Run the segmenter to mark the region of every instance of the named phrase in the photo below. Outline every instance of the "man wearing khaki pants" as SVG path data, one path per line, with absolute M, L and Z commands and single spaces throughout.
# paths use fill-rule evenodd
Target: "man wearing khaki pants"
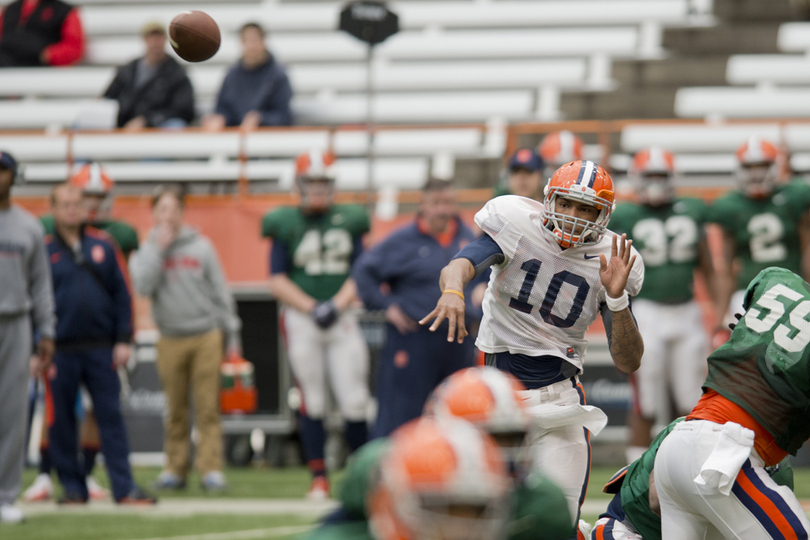
M 166 422 L 165 448 L 168 464 L 155 483 L 159 489 L 176 489 L 185 487 L 189 464 L 189 392 L 193 396 L 195 423 L 200 435 L 200 441 L 196 448 L 195 466 L 201 475 L 203 488 L 209 490 L 223 490 L 226 484 L 222 469 L 222 440 L 219 413 L 219 369 L 223 352 L 223 331 L 226 332 L 228 353 L 241 354 L 239 331 L 241 326 L 214 247 L 208 239 L 183 223 L 184 200 L 182 192 L 175 188 L 160 188 L 153 197 L 153 214 L 155 225 L 142 247 L 130 259 L 130 270 L 137 293 L 151 298 L 154 319 L 160 331 L 157 366 L 167 399 L 168 416 Z

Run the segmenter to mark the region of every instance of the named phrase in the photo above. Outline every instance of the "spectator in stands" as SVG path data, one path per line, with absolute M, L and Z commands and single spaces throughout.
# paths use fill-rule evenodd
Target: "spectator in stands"
M 511 194 L 529 198 L 539 201 L 543 200 L 543 193 L 544 183 L 543 178 L 544 164 L 542 159 L 534 150 L 524 148 L 516 151 L 510 159 L 505 175 L 493 191 L 495 196 Z
M 136 291 L 152 300 L 153 317 L 162 335 L 157 345 L 158 354 L 157 366 L 167 400 L 165 452 L 168 459 L 167 466 L 157 479 L 156 486 L 161 489 L 180 489 L 185 487 L 189 464 L 189 389 L 193 394 L 196 425 L 200 435 L 195 465 L 201 475 L 203 488 L 212 491 L 226 489 L 226 482 L 222 470 L 222 439 L 219 410 L 220 364 L 223 358 L 222 329 L 228 333 L 228 354 L 241 355 L 240 330 L 241 326 L 216 253 L 210 241 L 189 226 L 183 224 L 184 200 L 182 190 L 175 188 L 159 188 L 152 202 L 155 226 L 139 250 L 130 258 L 130 267 Z
M 80 385 L 84 384 L 90 393 L 102 441 L 102 449 L 115 501 L 120 504 L 153 504 L 156 500 L 144 492 L 134 483 L 129 462 L 129 448 L 126 429 L 120 407 L 121 384 L 116 370 L 128 362 L 131 353 L 132 323 L 131 299 L 125 263 L 116 242 L 108 234 L 83 224 L 84 214 L 80 190 L 68 184 L 61 184 L 52 191 L 51 200 L 55 231 L 46 241 L 53 279 L 57 321 L 56 338 L 55 370 L 49 375 L 54 417 L 49 432 L 51 458 L 64 488 L 64 495 L 60 502 L 69 504 L 86 503 L 89 498 L 84 466 L 79 463 L 77 449 L 76 400 Z
M 253 129 L 260 126 L 287 126 L 292 124 L 292 116 L 290 108 L 292 89 L 284 68 L 267 49 L 265 45 L 265 32 L 258 23 L 248 23 L 241 28 L 240 35 L 243 52 L 242 58 L 229 71 L 220 90 L 214 114 L 206 116 L 203 120 L 203 127 L 209 130 L 219 130 L 226 126 L 240 126 L 247 129 Z
M 32 348 L 32 319 L 40 338 L 38 344 L 38 361 L 45 367 L 50 364 L 54 349 L 55 321 L 53 294 L 48 259 L 44 244 L 42 227 L 33 216 L 24 210 L 11 204 L 10 197 L 11 188 L 17 175 L 18 165 L 10 154 L 0 151 L 0 523 L 17 523 L 24 519 L 23 511 L 13 506 L 21 487 L 25 450 L 26 404 L 29 358 Z
M 373 437 L 386 436 L 402 424 L 420 416 L 426 400 L 437 384 L 447 376 L 474 363 L 473 338 L 461 344 L 447 341 L 446 332 L 431 332 L 416 322 L 431 310 L 442 293 L 436 285 L 441 270 L 463 246 L 475 239 L 474 233 L 456 216 L 455 193 L 451 182 L 431 178 L 423 189 L 420 211 L 415 222 L 400 229 L 358 259 L 353 270 L 359 293 L 367 309 L 385 311 L 387 335 L 380 362 L 376 388 L 379 410 Z M 486 283 L 487 272 L 468 285 L 465 291 L 469 319 L 480 318 L 480 311 L 473 307 L 471 299 L 473 289 L 480 283 Z
M 148 127 L 181 128 L 193 121 L 195 113 L 193 88 L 191 82 L 182 66 L 166 53 L 166 32 L 164 26 L 157 22 L 149 22 L 143 26 L 141 33 L 145 44 L 145 55 L 119 68 L 114 79 L 102 97 L 117 100 L 119 104 L 117 127 L 129 130 L 137 130 Z
M 0 14 L 0 67 L 61 66 L 77 63 L 83 55 L 85 39 L 78 11 L 75 7 L 60 0 L 16 0 L 4 8 Z

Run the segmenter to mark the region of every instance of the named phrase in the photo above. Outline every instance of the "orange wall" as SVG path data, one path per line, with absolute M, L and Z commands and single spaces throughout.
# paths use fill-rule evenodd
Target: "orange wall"
M 190 196 L 187 201 L 186 222 L 199 230 L 212 240 L 217 250 L 228 280 L 232 282 L 252 282 L 261 281 L 267 278 L 269 242 L 260 236 L 261 218 L 267 211 L 280 205 L 293 203 L 293 198 L 284 196 L 254 196 L 250 197 L 228 196 Z M 118 197 L 113 208 L 113 218 L 128 222 L 137 229 L 141 241 L 145 240 L 151 226 L 151 203 L 149 197 Z M 409 222 L 414 217 L 412 213 L 400 215 L 392 221 L 373 220 L 372 231 L 368 240 L 370 244 L 376 243 L 396 228 Z M 45 214 L 50 210 L 45 198 L 18 198 L 13 201 L 37 215 Z M 476 208 L 462 210 L 462 218 L 471 225 Z

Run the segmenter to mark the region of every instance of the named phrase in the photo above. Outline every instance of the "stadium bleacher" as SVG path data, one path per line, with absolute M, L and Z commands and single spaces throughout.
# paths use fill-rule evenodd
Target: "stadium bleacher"
M 619 59 L 653 59 L 663 57 L 662 33 L 665 28 L 712 25 L 711 3 L 704 0 L 526 0 L 480 1 L 462 0 L 430 2 L 408 1 L 390 4 L 400 17 L 401 32 L 376 48 L 372 74 L 376 95 L 372 104 L 375 121 L 382 124 L 479 123 L 465 136 L 453 139 L 446 130 L 400 133 L 395 143 L 386 143 L 394 133 L 379 133 L 376 143 L 381 184 L 399 188 L 418 185 L 427 176 L 432 156 L 442 153 L 474 159 L 498 158 L 504 149 L 504 122 L 564 120 L 561 104 L 567 94 L 610 92 L 618 87 L 611 74 L 613 62 Z M 54 182 L 67 170 L 56 166 L 63 157 L 108 161 L 122 180 L 182 180 L 194 178 L 230 181 L 245 174 L 252 179 L 273 180 L 280 189 L 288 183 L 291 156 L 302 148 L 295 137 L 317 137 L 313 134 L 284 136 L 246 137 L 248 167 L 238 166 L 238 137 L 232 133 L 220 136 L 153 134 L 136 137 L 77 136 L 69 145 L 52 134 L 75 125 L 77 117 L 98 106 L 95 100 L 113 79 L 115 67 L 141 55 L 140 27 L 149 20 L 167 22 L 182 10 L 203 8 L 217 20 L 223 34 L 222 48 L 212 60 L 198 65 L 186 64 L 195 89 L 198 114 L 209 112 L 228 66 L 239 57 L 238 30 L 244 22 L 256 20 L 269 29 L 268 46 L 286 66 L 295 92 L 293 107 L 297 123 L 316 126 L 365 123 L 368 115 L 366 45 L 335 29 L 342 2 L 222 1 L 206 0 L 203 5 L 180 2 L 128 2 L 121 0 L 93 0 L 79 3 L 89 46 L 82 66 L 57 69 L 6 69 L 0 87 L 0 130 L 47 130 L 43 150 L 29 150 L 22 137 L 12 144 L 29 163 L 28 175 L 32 182 Z M 354 177 L 366 169 L 349 160 L 364 159 L 368 143 L 361 133 L 337 132 L 331 144 L 345 164 L 341 187 L 365 185 Z M 161 167 L 146 159 L 179 160 Z M 395 160 L 406 156 L 410 159 L 407 166 Z M 398 163 L 409 173 L 394 172 Z M 491 125 L 483 138 L 481 124 Z M 200 147 L 188 150 L 191 140 Z
M 610 62 L 615 58 L 652 58 L 660 56 L 662 26 L 705 24 L 711 20 L 704 3 L 691 0 L 582 0 L 574 2 L 535 0 L 486 2 L 402 2 L 391 5 L 399 13 L 402 32 L 376 48 L 375 88 L 386 94 L 376 105 L 382 122 L 431 122 L 431 112 L 420 110 L 425 102 L 470 103 L 455 110 L 442 105 L 438 108 L 448 113 L 437 121 L 485 121 L 494 116 L 509 120 L 560 119 L 559 91 L 606 91 L 615 87 L 610 78 Z M 257 20 L 270 30 L 269 47 L 288 68 L 296 95 L 295 110 L 300 123 L 321 124 L 365 121 L 365 107 L 358 106 L 365 96 L 365 46 L 351 36 L 335 31 L 340 2 L 251 2 L 223 4 L 209 1 L 204 7 L 220 24 L 224 38 L 220 52 L 203 66 L 194 66 L 189 70 L 197 92 L 199 113 L 209 112 L 227 65 L 238 59 L 238 28 L 246 21 Z M 143 48 L 138 33 L 143 23 L 153 20 L 169 21 L 177 12 L 195 7 L 187 3 L 133 3 L 96 1 L 82 5 L 82 15 L 89 43 L 84 67 L 34 73 L 30 70 L 10 70 L 7 84 L 0 85 L 0 97 L 21 96 L 38 100 L 91 98 L 100 95 L 113 76 L 112 68 L 140 55 Z M 70 125 L 70 113 L 80 104 L 66 101 L 57 105 L 64 113 L 55 116 L 48 103 L 20 103 L 21 114 L 0 115 L 0 129 L 39 128 Z M 497 107 L 493 101 L 516 99 L 516 105 Z M 468 93 L 464 96 L 439 94 L 453 91 Z M 494 89 L 518 93 L 490 93 Z

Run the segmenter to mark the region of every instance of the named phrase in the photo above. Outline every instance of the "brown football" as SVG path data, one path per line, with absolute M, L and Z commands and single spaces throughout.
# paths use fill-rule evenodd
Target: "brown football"
M 169 40 L 176 53 L 185 60 L 191 62 L 202 62 L 212 57 L 219 50 L 221 39 L 220 31 L 215 21 L 207 14 L 201 11 L 186 11 L 176 16 L 169 25 Z

